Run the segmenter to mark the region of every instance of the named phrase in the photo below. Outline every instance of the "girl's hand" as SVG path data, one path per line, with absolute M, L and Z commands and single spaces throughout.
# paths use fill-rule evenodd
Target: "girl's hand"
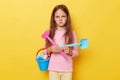
M 59 46 L 51 46 L 51 52 L 60 52 L 60 50 Z
M 57 46 L 52 46 L 47 49 L 47 53 L 56 52 L 54 53 L 59 52 L 60 52 L 60 48 Z
M 64 46 L 63 49 L 65 53 L 72 56 L 72 51 L 68 46 Z

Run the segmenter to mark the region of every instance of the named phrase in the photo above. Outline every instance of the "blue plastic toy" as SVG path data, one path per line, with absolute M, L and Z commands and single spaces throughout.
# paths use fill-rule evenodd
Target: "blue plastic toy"
M 84 39 L 81 39 L 79 43 L 69 44 L 65 45 L 61 45 L 58 47 L 62 48 L 64 46 L 72 47 L 75 46 L 80 46 L 81 50 L 82 49 L 88 48 L 88 43 L 89 43 L 87 38 L 82 38 Z
M 48 70 L 49 60 L 49 59 L 44 60 L 38 59 L 36 59 L 36 60 L 38 64 L 38 66 L 41 71 L 45 71 Z
M 36 60 L 37 59 L 43 60 L 44 58 L 45 57 L 41 54 L 39 54 L 36 56 Z
M 41 51 L 46 49 L 47 48 L 43 48 L 39 49 L 36 55 L 36 59 L 38 66 L 41 71 L 45 71 L 48 70 L 49 61 L 49 57 L 46 57 L 48 56 L 44 54 L 44 55 L 40 53 L 39 55 L 40 50 Z

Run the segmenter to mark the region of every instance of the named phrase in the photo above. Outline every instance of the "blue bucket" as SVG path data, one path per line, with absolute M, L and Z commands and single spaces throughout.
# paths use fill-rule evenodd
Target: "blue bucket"
M 36 59 L 38 66 L 41 71 L 45 71 L 48 70 L 49 60 L 49 59 L 44 60 Z
M 37 54 L 38 55 L 40 51 L 45 50 L 47 48 L 43 48 L 39 49 L 36 55 L 36 59 L 38 66 L 41 71 L 45 71 L 48 70 L 49 62 L 49 58 L 45 59 L 41 59 L 37 58 Z

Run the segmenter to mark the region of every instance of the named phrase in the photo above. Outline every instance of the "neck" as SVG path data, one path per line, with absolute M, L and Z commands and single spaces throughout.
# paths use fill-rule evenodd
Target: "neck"
M 57 26 L 57 30 L 65 30 L 65 26 L 61 27 Z

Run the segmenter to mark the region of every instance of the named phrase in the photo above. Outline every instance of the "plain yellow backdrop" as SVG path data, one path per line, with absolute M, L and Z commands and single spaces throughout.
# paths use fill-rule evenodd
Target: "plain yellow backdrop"
M 88 38 L 89 40 L 89 48 L 83 50 L 79 49 L 79 56 L 75 58 L 74 59 L 74 65 L 73 80 L 120 80 L 120 27 L 120 0 L 0 0 L 0 80 L 48 80 L 48 74 L 49 73 L 40 71 L 35 60 L 35 56 L 38 49 L 43 47 L 44 43 L 44 39 L 41 38 L 41 34 L 47 29 L 49 28 L 49 25 L 51 13 L 53 8 L 58 4 L 65 4 L 69 9 L 71 15 L 73 28 L 76 32 L 78 39 L 78 43 L 81 38 Z

